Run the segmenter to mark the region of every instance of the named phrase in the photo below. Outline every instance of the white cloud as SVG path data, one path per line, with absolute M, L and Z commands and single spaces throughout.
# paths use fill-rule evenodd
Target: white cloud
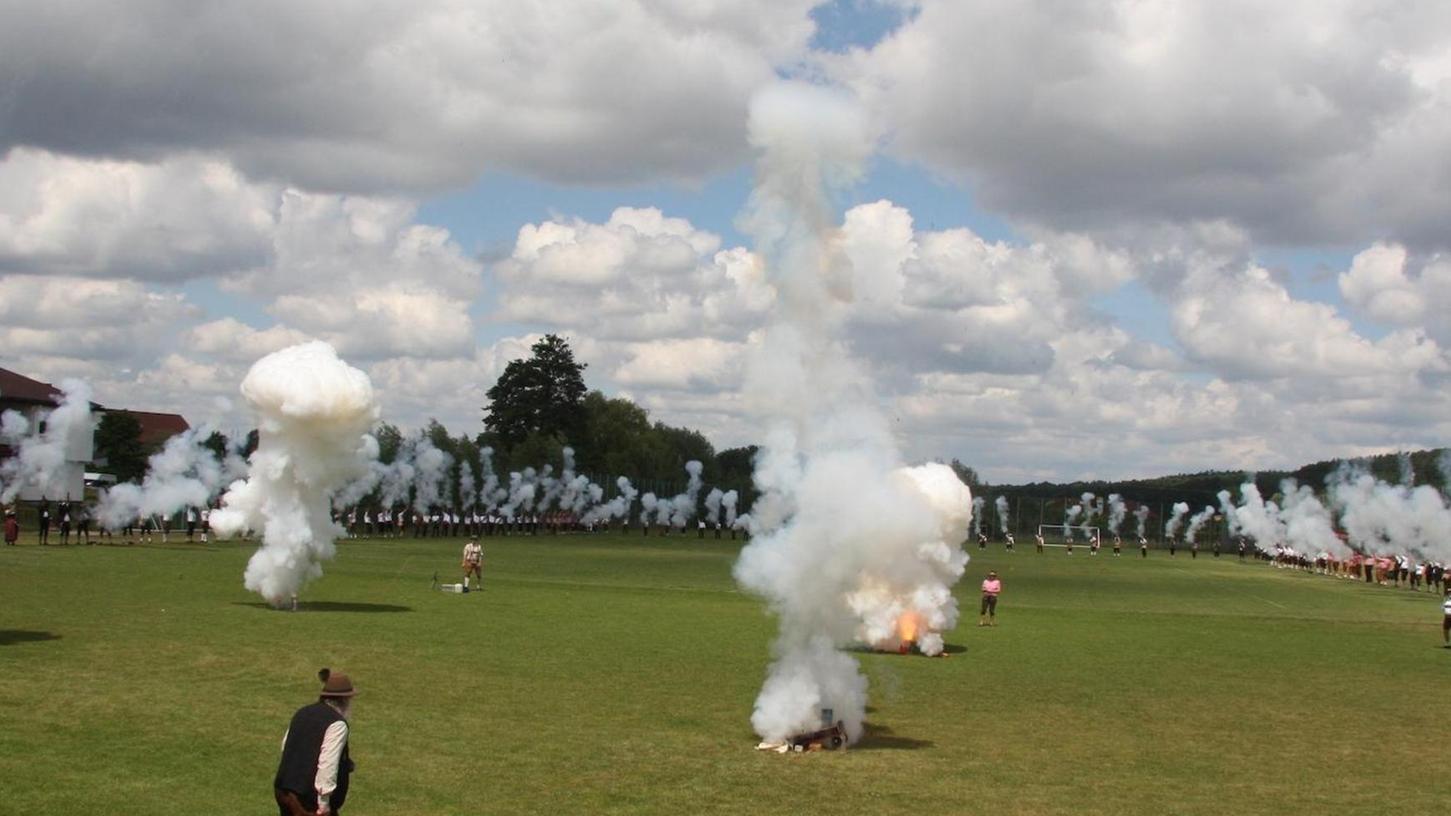
M 1411 271 L 1412 262 L 1405 246 L 1379 243 L 1355 255 L 1349 269 L 1338 277 L 1340 292 L 1347 302 L 1378 322 L 1393 326 L 1422 326 L 1442 344 L 1451 344 L 1451 257 L 1436 255 L 1422 261 L 1419 270 Z
M 966 3 L 928 0 L 917 15 L 872 49 L 826 59 L 831 72 L 858 88 L 881 120 L 895 128 L 891 149 L 969 183 L 982 203 L 1017 220 L 1070 230 L 1121 230 L 1131 225 L 1227 220 L 1255 235 L 1279 242 L 1366 241 L 1388 236 L 1419 245 L 1445 246 L 1451 206 L 1442 192 L 1451 180 L 1451 84 L 1444 81 L 1451 42 L 1451 11 L 1437 3 L 1384 4 L 1341 0 L 1296 0 L 1268 5 L 1247 0 L 1208 3 L 1092 1 L 1066 6 L 1046 0 Z
M 194 156 L 176 156 L 154 164 L 112 160 L 84 160 L 19 148 L 0 160 L 0 270 L 176 281 L 219 274 L 261 263 L 266 252 L 276 204 L 274 189 L 250 184 L 225 163 Z
M 813 30 L 806 0 L 719 3 L 693 0 L 652 0 L 570 5 L 515 0 L 296 4 L 271 0 L 234 8 L 150 0 L 121 7 L 106 3 L 20 4 L 0 14 L 0 75 L 7 77 L 6 123 L 0 127 L 0 150 L 28 144 L 80 155 L 115 155 L 146 159 L 177 151 L 200 150 L 224 154 L 249 175 L 320 190 L 365 192 L 454 188 L 488 169 L 506 169 L 560 181 L 591 182 L 704 177 L 744 158 L 745 103 L 752 90 L 804 55 Z

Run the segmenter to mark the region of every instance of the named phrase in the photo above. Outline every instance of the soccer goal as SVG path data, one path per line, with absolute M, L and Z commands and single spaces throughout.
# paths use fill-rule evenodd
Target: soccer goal
M 1038 534 L 1044 539 L 1044 546 L 1053 547 L 1066 547 L 1070 543 L 1075 546 L 1088 547 L 1095 540 L 1101 540 L 1099 526 L 1081 525 L 1043 524 L 1038 526 Z

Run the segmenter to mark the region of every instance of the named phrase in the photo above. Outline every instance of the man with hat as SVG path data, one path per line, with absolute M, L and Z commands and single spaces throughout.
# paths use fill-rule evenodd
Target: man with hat
M 274 781 L 274 790 L 280 816 L 323 816 L 339 812 L 344 803 L 353 766 L 348 754 L 349 718 L 352 698 L 356 692 L 347 675 L 324 668 L 317 674 L 324 684 L 318 702 L 301 708 L 295 713 L 283 741 L 281 760 Z

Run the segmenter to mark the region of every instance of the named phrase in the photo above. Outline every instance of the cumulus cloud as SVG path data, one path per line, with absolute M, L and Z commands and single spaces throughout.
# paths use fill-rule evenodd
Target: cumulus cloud
M 1227 220 L 1262 238 L 1284 243 L 1375 240 L 1386 235 L 1418 245 L 1445 246 L 1451 206 L 1442 192 L 1451 178 L 1451 85 L 1444 55 L 1451 47 L 1451 14 L 1442 4 L 1374 4 L 1348 0 L 1283 2 L 1127 3 L 1099 0 L 1067 6 L 1047 0 L 968 3 L 926 0 L 915 16 L 874 47 L 827 59 L 830 71 L 859 90 L 881 120 L 893 125 L 892 150 L 967 182 L 988 207 L 1025 222 L 1072 230 L 1121 230 L 1125 225 Z
M 103 159 L 84 160 L 31 149 L 16 149 L 0 161 L 0 271 L 119 277 L 171 282 L 226 273 L 263 262 L 275 211 L 275 189 L 250 184 L 226 163 L 194 156 L 173 156 L 154 164 Z
M 702 178 L 743 158 L 745 109 L 749 92 L 803 56 L 814 29 L 807 13 L 814 0 L 702 3 L 685 0 L 651 0 L 572 6 L 512 0 L 365 3 L 362 7 L 268 1 L 231 8 L 165 0 L 149 0 L 124 7 L 98 2 L 19 4 L 0 14 L 0 75 L 7 77 L 0 147 L 35 146 L 70 154 L 144 159 L 193 150 L 223 154 L 252 178 L 277 178 L 309 189 L 357 192 L 428 190 L 460 186 L 487 169 L 512 170 L 558 181 L 593 182 Z
M 1376 321 L 1386 325 L 1408 327 L 1422 326 L 1443 345 L 1451 344 L 1451 258 L 1438 254 L 1415 263 L 1403 245 L 1378 243 L 1357 254 L 1348 270 L 1338 276 L 1339 290 L 1348 303 Z

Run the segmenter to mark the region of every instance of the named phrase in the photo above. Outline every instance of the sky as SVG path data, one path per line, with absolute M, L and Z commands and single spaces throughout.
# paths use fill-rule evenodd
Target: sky
M 1451 3 L 1294 0 L 1284 2 L 781 0 L 623 0 L 561 4 L 512 0 L 203 4 L 171 0 L 78 2 L 0 5 L 0 365 L 49 382 L 82 377 L 106 406 L 180 412 L 194 424 L 249 427 L 237 386 L 255 359 L 298 341 L 321 337 L 374 380 L 388 421 L 413 429 L 436 417 L 456 433 L 479 432 L 486 390 L 546 331 L 569 337 L 591 387 L 638 401 L 659 421 L 701 429 L 720 448 L 752 443 L 759 425 L 739 399 L 743 360 L 767 323 L 775 295 L 738 220 L 753 186 L 746 117 L 753 94 L 785 80 L 839 87 L 866 115 L 876 144 L 867 169 L 837 201 L 840 245 L 853 268 L 844 342 L 870 373 L 908 458 L 960 458 L 993 482 L 1141 477 L 1207 469 L 1268 469 L 1384 451 L 1448 445 L 1451 428 Z

